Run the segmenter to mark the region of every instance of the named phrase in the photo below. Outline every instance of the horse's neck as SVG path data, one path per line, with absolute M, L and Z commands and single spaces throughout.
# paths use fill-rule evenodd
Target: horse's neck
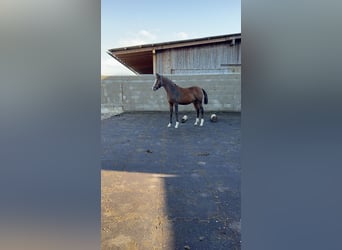
M 170 93 L 174 93 L 177 88 L 177 85 L 170 80 L 164 78 L 163 80 L 164 84 L 163 85 L 166 91 L 166 92 Z

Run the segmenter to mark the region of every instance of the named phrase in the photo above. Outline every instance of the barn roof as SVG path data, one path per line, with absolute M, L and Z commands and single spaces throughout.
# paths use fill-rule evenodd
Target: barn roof
M 237 41 L 241 41 L 241 32 L 236 34 L 215 36 L 193 39 L 175 41 L 159 43 L 151 44 L 138 45 L 134 46 L 117 48 L 109 49 L 107 53 L 131 70 L 137 74 L 153 74 L 153 55 L 158 51 L 175 48 L 182 48 L 186 47 L 212 44 L 229 42 L 233 45 Z

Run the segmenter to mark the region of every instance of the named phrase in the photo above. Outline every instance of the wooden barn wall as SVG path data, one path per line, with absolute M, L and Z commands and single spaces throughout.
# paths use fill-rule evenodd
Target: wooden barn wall
M 231 73 L 232 67 L 239 68 L 241 66 L 226 66 L 229 65 L 241 65 L 241 47 L 239 43 L 234 46 L 230 46 L 229 44 L 218 44 L 216 45 L 208 45 L 184 48 L 169 49 L 157 52 L 157 72 L 163 74 L 218 74 Z

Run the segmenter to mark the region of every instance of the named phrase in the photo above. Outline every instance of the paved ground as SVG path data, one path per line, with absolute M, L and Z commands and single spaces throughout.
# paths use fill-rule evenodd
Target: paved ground
M 230 249 L 240 249 L 240 113 L 218 113 L 218 123 L 211 123 L 208 118 L 210 114 L 207 112 L 204 127 L 194 127 L 194 113 L 182 112 L 189 116 L 189 121 L 180 125 L 179 129 L 167 128 L 168 118 L 168 113 L 162 112 L 141 112 L 139 113 L 125 113 L 102 121 L 102 130 L 101 134 L 102 146 L 102 216 L 102 249 Z

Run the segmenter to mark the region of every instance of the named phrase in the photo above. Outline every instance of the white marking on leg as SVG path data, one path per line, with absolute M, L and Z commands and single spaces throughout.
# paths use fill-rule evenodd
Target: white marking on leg
M 199 119 L 200 118 L 196 118 L 196 120 L 194 124 L 196 127 L 198 125 Z
M 167 127 L 170 128 L 172 124 L 170 122 Z
M 176 128 L 178 128 L 179 124 L 179 122 L 177 120 L 175 127 Z
M 201 121 L 200 126 L 203 126 L 204 122 L 204 119 L 202 117 Z

